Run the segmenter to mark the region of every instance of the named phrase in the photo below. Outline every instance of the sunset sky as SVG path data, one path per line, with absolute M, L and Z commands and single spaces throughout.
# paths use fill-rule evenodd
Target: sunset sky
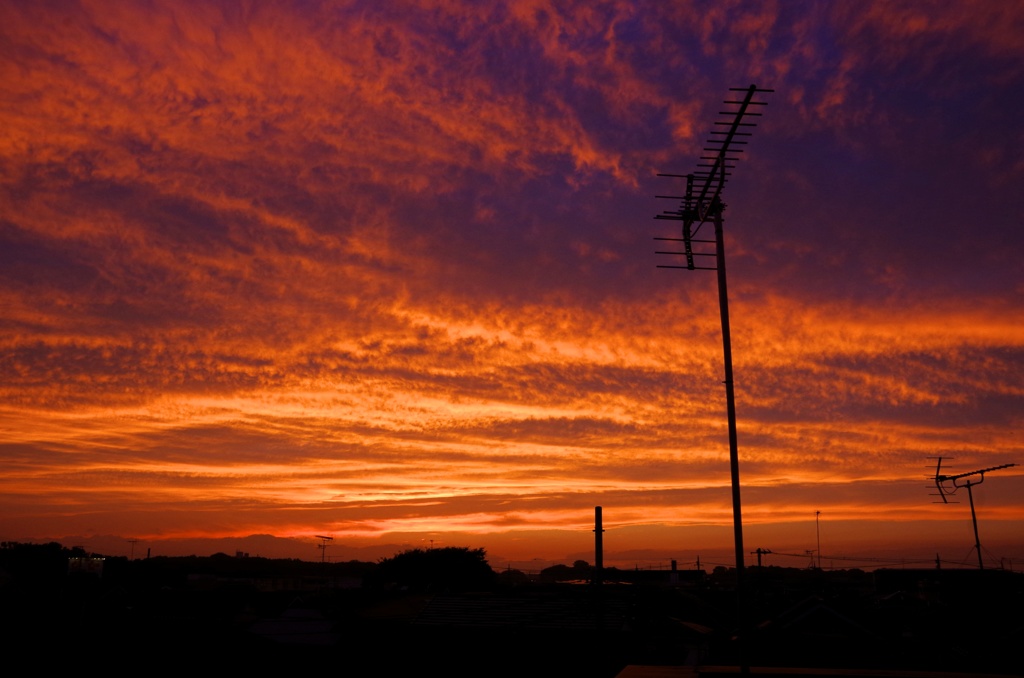
M 593 542 L 593 506 L 603 506 L 608 561 L 731 556 L 732 522 L 720 321 L 714 272 L 658 269 L 657 237 L 676 236 L 677 223 L 653 220 L 682 185 L 655 174 L 692 172 L 731 86 L 775 89 L 726 191 L 726 238 L 746 547 L 803 555 L 820 538 L 823 557 L 928 557 L 975 563 L 969 504 L 935 504 L 927 483 L 938 454 L 949 474 L 1024 461 L 1024 3 L 856 0 L 829 2 L 497 1 L 53 1 L 0 3 L 0 539 L 62 541 L 134 555 L 259 548 L 247 535 L 274 535 L 262 554 L 319 559 L 315 535 L 334 536 L 328 554 L 390 555 L 397 546 L 484 546 L 492 563 L 585 557 Z M 984 556 L 1024 568 L 1024 466 L 989 473 L 974 492 Z M 805 561 L 776 556 L 773 564 L 802 566 Z

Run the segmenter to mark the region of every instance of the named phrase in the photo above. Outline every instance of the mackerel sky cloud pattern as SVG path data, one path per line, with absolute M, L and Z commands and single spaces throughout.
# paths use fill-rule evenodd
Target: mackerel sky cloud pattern
M 355 545 L 450 537 L 510 558 L 555 557 L 587 543 L 594 505 L 604 505 L 608 547 L 673 552 L 694 535 L 726 545 L 731 521 L 719 320 L 713 274 L 658 270 L 653 237 L 673 234 L 651 218 L 678 187 L 655 173 L 692 171 L 728 88 L 755 84 L 776 89 L 725 195 L 744 510 L 753 533 L 802 550 L 817 509 L 833 521 L 832 550 L 870 550 L 871 535 L 960 556 L 972 543 L 963 509 L 932 505 L 926 486 L 930 455 L 954 456 L 957 470 L 1024 462 L 1020 433 L 1024 412 L 1024 124 L 1024 11 L 1013 3 L 967 2 L 331 2 L 82 2 L 6 3 L 0 10 L 0 395 L 0 537 L 13 540 L 114 535 L 150 540 L 270 534 L 306 538 L 325 533 Z M 1021 469 L 1009 469 L 976 495 L 993 554 L 1024 558 Z

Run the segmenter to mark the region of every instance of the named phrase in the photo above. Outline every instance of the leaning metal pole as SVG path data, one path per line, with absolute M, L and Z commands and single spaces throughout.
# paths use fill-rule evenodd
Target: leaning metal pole
M 747 605 L 742 518 L 737 428 L 729 316 L 723 228 L 723 204 L 718 200 L 713 206 L 716 249 L 716 261 L 723 347 L 723 354 L 730 457 L 731 489 L 733 513 L 736 583 L 737 627 L 737 645 L 741 675 L 749 674 L 748 637 L 749 625 Z
M 743 628 L 744 594 L 744 555 L 738 450 L 738 444 L 729 316 L 727 283 L 724 246 L 722 206 L 720 202 L 714 208 L 717 272 L 723 346 L 724 366 L 728 428 L 734 528 L 734 539 L 737 585 L 737 594 L 740 598 L 739 606 L 741 633 Z
M 725 104 L 738 106 L 735 110 L 720 111 L 727 119 L 714 124 L 729 129 L 712 131 L 711 147 L 703 150 L 714 153 L 700 158 L 711 162 L 697 165 L 709 169 L 688 175 L 668 174 L 658 175 L 687 179 L 685 196 L 662 195 L 657 198 L 681 199 L 680 209 L 662 212 L 654 218 L 683 222 L 682 238 L 659 237 L 655 240 L 683 243 L 684 251 L 659 251 L 658 254 L 685 256 L 686 266 L 668 265 L 659 268 L 713 269 L 717 271 L 722 333 L 727 408 L 736 569 L 737 623 L 737 645 L 741 674 L 749 673 L 747 652 L 749 625 L 744 577 L 744 559 L 736 415 L 723 229 L 723 203 L 720 196 L 737 156 L 751 133 L 741 130 L 757 126 L 746 119 L 762 115 L 752 110 L 767 103 L 753 100 L 757 93 L 773 91 L 752 86 L 745 88 L 729 88 L 735 92 L 746 92 L 742 100 L 726 100 Z M 714 222 L 715 240 L 697 238 L 700 227 L 709 220 Z M 697 264 L 712 258 L 716 261 L 715 267 Z M 713 253 L 705 251 L 711 243 L 716 248 Z
M 979 570 L 983 570 L 984 568 L 977 522 L 974 503 L 973 501 L 972 484 L 971 482 L 966 483 L 971 511 L 972 521 L 975 539 L 975 548 L 977 555 L 979 567 Z
M 725 407 L 729 425 L 729 469 L 732 487 L 732 535 L 736 561 L 736 643 L 739 654 L 739 670 L 742 675 L 750 674 L 750 658 L 748 649 L 750 625 L 747 602 L 743 545 L 743 513 L 739 495 L 739 444 L 736 432 L 736 393 L 732 378 L 732 336 L 729 330 L 729 288 L 725 273 L 725 239 L 722 226 L 722 212 L 725 208 L 721 201 L 716 200 L 712 207 L 715 224 L 715 260 L 718 271 L 718 304 L 722 319 L 722 354 L 725 371 Z

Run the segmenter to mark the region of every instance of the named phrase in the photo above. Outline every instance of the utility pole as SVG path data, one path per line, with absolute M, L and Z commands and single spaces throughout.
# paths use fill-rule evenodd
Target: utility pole
M 820 537 L 819 518 L 821 513 L 820 509 L 815 511 L 816 525 L 817 549 L 817 553 L 818 569 L 821 570 L 821 558 Z
M 757 566 L 759 569 L 762 565 L 762 555 L 771 554 L 772 552 L 771 550 L 763 549 L 759 547 L 754 551 L 750 552 L 757 555 Z

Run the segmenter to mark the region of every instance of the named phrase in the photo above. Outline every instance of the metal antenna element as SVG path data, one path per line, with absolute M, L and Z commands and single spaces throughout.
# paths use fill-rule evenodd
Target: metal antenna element
M 934 484 L 943 503 L 950 503 L 948 497 L 952 496 L 961 488 L 967 488 L 971 511 L 975 540 L 974 548 L 977 554 L 979 569 L 984 569 L 977 523 L 972 487 L 984 482 L 985 473 L 1016 466 L 1018 464 L 1010 463 L 958 474 L 941 474 L 941 465 L 944 457 L 938 456 L 934 478 Z
M 321 540 L 321 544 L 318 544 L 318 548 L 322 551 L 322 563 L 324 563 L 326 555 L 327 542 L 333 541 L 333 537 L 328 536 L 316 535 L 317 539 Z
M 695 238 L 703 224 L 719 215 L 725 206 L 719 198 L 724 187 L 739 158 L 735 155 L 744 151 L 736 147 L 748 144 L 746 137 L 752 136 L 752 132 L 741 130 L 754 127 L 757 123 L 747 122 L 747 118 L 760 117 L 762 113 L 754 111 L 751 107 L 766 106 L 767 102 L 753 100 L 756 94 L 775 92 L 771 89 L 760 89 L 753 85 L 747 88 L 729 88 L 734 92 L 746 92 L 742 100 L 725 100 L 724 105 L 736 108 L 718 112 L 727 118 L 713 123 L 729 129 L 712 131 L 704 151 L 714 155 L 701 155 L 697 167 L 704 168 L 688 175 L 658 173 L 659 176 L 687 179 L 685 195 L 657 195 L 659 199 L 681 200 L 678 210 L 665 210 L 654 219 L 683 221 L 681 238 L 658 237 L 654 240 L 684 243 L 684 252 L 658 251 L 657 254 L 686 256 L 686 266 L 672 265 L 658 265 L 659 268 L 677 268 L 717 270 L 717 266 L 699 265 L 694 257 L 716 257 L 721 246 L 713 250 L 707 246 L 717 244 L 716 240 Z M 694 243 L 698 244 L 700 251 L 694 251 Z
M 747 88 L 730 88 L 730 92 L 744 92 L 740 100 L 731 99 L 724 102 L 728 110 L 719 111 L 725 118 L 714 123 L 716 127 L 726 128 L 713 130 L 704 150 L 711 154 L 700 156 L 699 170 L 689 175 L 667 174 L 657 175 L 686 179 L 686 191 L 684 196 L 665 195 L 656 197 L 682 201 L 677 209 L 665 211 L 655 216 L 656 219 L 682 222 L 682 238 L 654 238 L 661 241 L 683 242 L 683 252 L 657 252 L 661 254 L 685 256 L 686 265 L 659 265 L 658 268 L 676 268 L 717 270 L 722 331 L 730 452 L 736 571 L 738 621 L 739 629 L 738 644 L 742 674 L 748 673 L 745 648 L 747 629 L 744 577 L 744 558 L 736 422 L 723 231 L 723 212 L 725 207 L 720 195 L 743 148 L 752 133 L 747 130 L 757 125 L 748 119 L 762 115 L 752 110 L 768 103 L 754 100 L 757 94 L 775 91 L 751 85 Z M 699 230 L 709 219 L 714 221 L 714 239 L 698 239 Z M 712 256 L 715 265 L 699 265 Z

